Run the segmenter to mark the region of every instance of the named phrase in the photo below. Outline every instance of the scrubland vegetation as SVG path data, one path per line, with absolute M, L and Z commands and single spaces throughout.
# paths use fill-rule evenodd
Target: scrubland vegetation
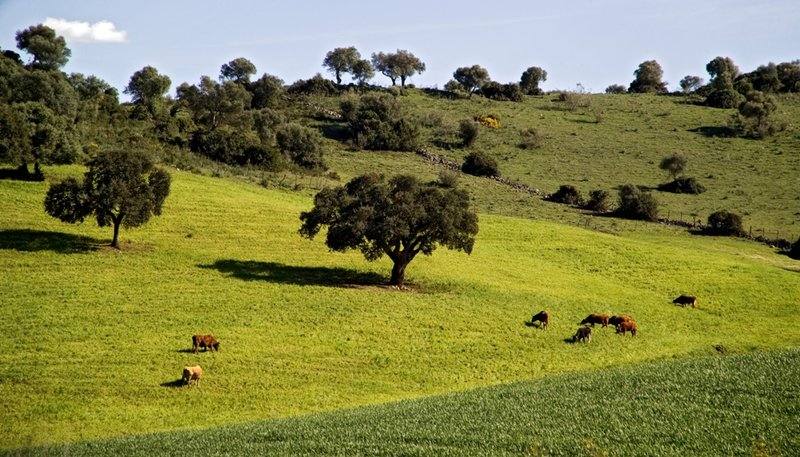
M 771 63 L 744 74 L 730 58 L 717 57 L 708 63 L 709 82 L 688 74 L 670 94 L 658 61 L 642 62 L 629 85 L 613 84 L 601 95 L 582 89 L 544 92 L 547 70 L 529 66 L 517 82 L 498 82 L 479 64 L 457 68 L 443 88 L 414 88 L 412 81 L 427 65 L 406 49 L 363 56 L 356 48 L 336 48 L 320 59 L 335 81 L 318 75 L 289 84 L 240 57 L 168 95 L 172 80 L 149 65 L 134 73 L 125 89 L 132 102 L 120 103 L 117 91 L 97 77 L 60 72 L 72 52 L 48 27 L 34 26 L 16 34 L 21 55 L 5 49 L 0 61 L 0 237 L 0 328 L 7 344 L 0 354 L 0 448 L 24 453 L 147 454 L 177 450 L 208 454 L 296 453 L 530 454 L 728 454 L 797 452 L 797 317 L 800 310 L 800 197 L 797 193 L 800 173 L 800 62 Z M 636 337 L 616 335 L 613 328 L 594 328 L 591 344 L 568 344 L 580 320 L 594 312 L 633 315 L 640 329 Z M 222 342 L 220 352 L 192 354 L 190 337 L 211 332 Z M 178 382 L 183 365 L 203 364 L 204 382 L 189 389 Z M 553 316 L 546 331 L 529 324 L 529 317 L 544 308 Z M 671 300 L 684 292 L 701 297 L 698 308 L 676 307 Z M 122 435 L 227 426 L 130 438 Z M 378 73 L 391 81 L 390 88 L 372 85 Z M 405 399 L 412 401 L 350 409 Z

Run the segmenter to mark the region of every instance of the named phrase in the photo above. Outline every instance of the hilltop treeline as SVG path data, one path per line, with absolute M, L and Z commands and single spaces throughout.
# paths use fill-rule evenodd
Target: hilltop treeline
M 285 168 L 314 172 L 325 169 L 322 134 L 301 124 L 310 95 L 330 96 L 348 93 L 341 101 L 341 113 L 327 113 L 345 121 L 347 132 L 343 138 L 356 148 L 410 150 L 420 147 L 420 122 L 408 114 L 395 94 L 411 86 L 407 80 L 425 71 L 426 63 L 409 51 L 379 52 L 366 59 L 353 47 L 332 49 L 321 63 L 335 78 L 335 82 L 318 75 L 288 85 L 279 77 L 265 73 L 257 77 L 257 67 L 243 57 L 222 65 L 217 77 L 201 76 L 196 83 L 179 83 L 174 96 L 167 95 L 173 81 L 150 65 L 134 73 L 124 90 L 132 102 L 120 103 L 117 90 L 95 75 L 67 74 L 61 70 L 72 54 L 64 39 L 44 25 L 35 25 L 16 33 L 17 49 L 27 55 L 26 59 L 14 50 L 4 50 L 0 56 L 0 161 L 17 165 L 20 177 L 41 179 L 40 164 L 82 162 L 100 150 L 120 147 L 145 149 L 174 148 L 188 150 L 219 162 L 275 170 Z M 800 61 L 764 65 L 751 72 L 743 74 L 730 58 L 716 57 L 706 67 L 711 79 L 706 85 L 699 76 L 687 76 L 679 82 L 683 92 L 700 98 L 708 106 L 739 109 L 734 125 L 741 134 L 757 138 L 767 136 L 780 128 L 769 120 L 776 107 L 770 93 L 800 91 Z M 535 66 L 525 69 L 518 82 L 503 83 L 492 80 L 486 68 L 476 65 L 457 68 L 442 90 L 428 89 L 452 98 L 481 96 L 497 100 L 520 101 L 526 96 L 544 94 L 539 85 L 547 79 L 547 71 Z M 629 86 L 610 85 L 607 92 L 667 93 L 662 68 L 655 60 L 642 62 Z M 378 74 L 387 77 L 393 86 L 389 90 L 368 84 Z M 471 126 L 466 122 L 461 128 L 465 146 L 470 144 Z M 576 101 L 568 92 L 560 94 L 565 102 Z M 354 83 L 342 83 L 349 74 Z M 389 92 L 385 94 L 369 94 L 374 91 Z

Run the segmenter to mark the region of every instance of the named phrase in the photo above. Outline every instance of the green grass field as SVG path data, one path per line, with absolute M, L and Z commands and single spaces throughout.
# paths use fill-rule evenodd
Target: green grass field
M 19 454 L 78 455 L 229 455 L 589 455 L 796 455 L 800 450 L 799 396 L 800 390 L 800 350 L 793 350 L 720 357 L 715 356 L 683 361 L 668 361 L 586 373 L 560 375 L 533 382 L 518 383 L 410 401 L 198 431 L 183 431 L 28 450 Z
M 0 330 L 6 339 L 0 362 L 0 447 L 7 448 L 237 423 L 379 403 L 607 367 L 629 367 L 644 361 L 711 354 L 719 343 L 732 353 L 799 345 L 800 280 L 798 263 L 766 246 L 727 238 L 696 237 L 629 221 L 612 234 L 551 222 L 483 213 L 473 256 L 443 251 L 414 261 L 408 271 L 413 291 L 393 291 L 379 285 L 389 272 L 389 261 L 368 264 L 357 254 L 330 254 L 321 242 L 300 239 L 298 213 L 310 207 L 309 195 L 266 189 L 236 179 L 215 179 L 173 170 L 173 189 L 162 216 L 139 230 L 122 231 L 123 253 L 103 248 L 111 234 L 89 222 L 80 227 L 62 224 L 45 216 L 41 205 L 47 184 L 0 181 Z M 565 344 L 581 318 L 593 311 L 625 312 L 637 318 L 641 332 L 635 339 L 599 329 L 591 345 Z M 213 332 L 223 342 L 219 354 L 186 354 L 192 333 Z M 189 389 L 172 387 L 183 365 L 199 362 L 207 371 L 201 387 Z M 544 308 L 553 314 L 551 328 L 544 332 L 523 325 L 532 312 Z M 670 299 L 685 291 L 701 296 L 701 307 L 693 310 L 674 307 Z M 78 167 L 46 168 L 49 179 L 81 172 Z M 790 390 L 780 397 L 796 410 L 797 400 Z

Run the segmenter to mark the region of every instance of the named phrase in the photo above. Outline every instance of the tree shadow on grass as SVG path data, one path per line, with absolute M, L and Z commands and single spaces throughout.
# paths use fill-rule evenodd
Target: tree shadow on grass
M 38 174 L 29 172 L 27 169 L 17 168 L 2 168 L 0 171 L 0 180 L 13 180 L 29 182 L 40 182 L 44 180 L 44 178 L 41 173 Z
M 689 132 L 698 133 L 704 136 L 709 137 L 720 137 L 724 138 L 736 136 L 736 131 L 730 127 L 724 126 L 702 126 L 697 128 L 689 130 Z
M 44 231 L 25 229 L 12 229 L 8 230 L 0 230 L 0 250 L 14 250 L 22 252 L 52 251 L 57 253 L 68 254 L 89 252 L 97 250 L 101 244 L 99 241 L 89 237 L 57 232 Z
M 264 281 L 282 284 L 307 285 L 316 285 L 336 287 L 350 287 L 378 285 L 384 285 L 386 278 L 376 273 L 359 271 L 350 269 L 325 267 L 307 267 L 286 265 L 274 262 L 246 261 L 227 259 L 222 259 L 210 264 L 197 266 L 206 269 L 213 269 L 235 278 L 247 281 Z

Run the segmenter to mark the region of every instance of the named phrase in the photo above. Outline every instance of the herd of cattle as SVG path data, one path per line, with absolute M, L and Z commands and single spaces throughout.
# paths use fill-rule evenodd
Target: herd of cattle
M 571 338 L 571 342 L 591 342 L 592 327 L 598 324 L 604 328 L 612 324 L 616 329 L 616 333 L 624 335 L 629 332 L 632 336 L 637 336 L 638 328 L 636 321 L 628 315 L 590 314 L 580 322 L 580 326 Z M 192 335 L 192 352 L 196 354 L 199 349 L 219 351 L 220 344 L 213 335 Z M 184 367 L 181 379 L 185 385 L 189 385 L 193 382 L 198 385 L 203 374 L 203 369 L 198 365 Z M 531 324 L 538 323 L 541 329 L 546 329 L 549 323 L 550 317 L 549 313 L 543 310 L 531 317 Z M 689 295 L 681 295 L 672 302 L 678 305 L 696 307 L 697 303 L 697 297 Z
M 613 315 L 594 313 L 589 315 L 580 322 L 579 327 L 571 339 L 572 342 L 591 342 L 592 329 L 597 323 L 604 328 L 610 325 L 614 326 L 617 334 L 621 334 L 624 336 L 627 332 L 636 337 L 638 330 L 638 326 L 635 320 L 630 316 L 625 314 L 619 315 Z M 550 316 L 548 312 L 543 310 L 533 315 L 530 322 L 531 325 L 537 323 L 542 330 L 546 329 L 549 323 Z M 693 308 L 697 306 L 697 297 L 690 295 L 681 295 L 672 301 L 673 303 L 682 306 L 690 306 Z

